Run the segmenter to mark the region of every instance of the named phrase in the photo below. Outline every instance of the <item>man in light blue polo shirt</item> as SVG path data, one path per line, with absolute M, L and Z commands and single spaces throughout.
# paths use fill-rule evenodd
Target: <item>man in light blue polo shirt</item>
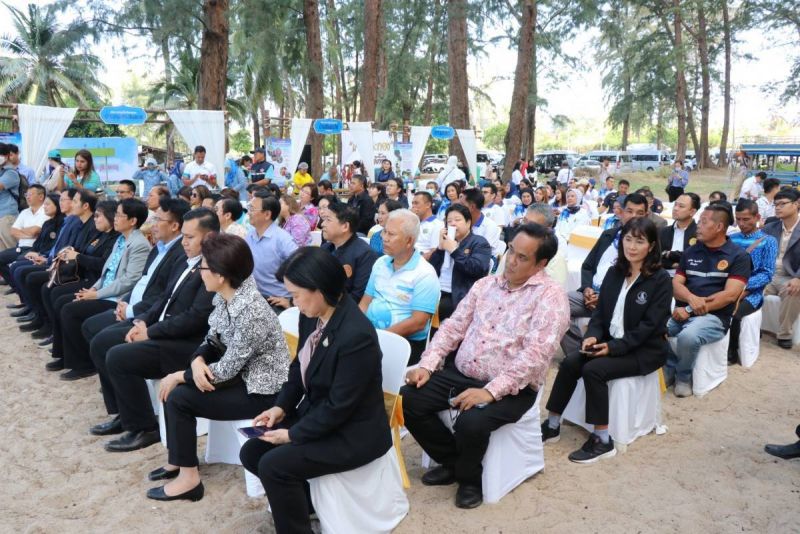
M 298 247 L 290 235 L 280 227 L 276 221 L 279 216 L 281 207 L 279 202 L 274 196 L 258 194 L 250 201 L 248 212 L 253 229 L 247 235 L 246 239 L 254 258 L 255 266 L 253 274 L 259 291 L 268 301 L 275 311 L 279 313 L 291 306 L 290 295 L 283 284 L 276 279 L 275 274 L 280 266 Z
M 9 145 L 0 142 L 0 251 L 17 246 L 17 239 L 11 235 L 11 227 L 19 214 L 17 198 L 19 195 L 19 190 L 20 178 L 15 166 L 11 160 L 11 151 Z
M 390 212 L 383 230 L 384 256 L 375 262 L 366 289 L 359 306 L 376 328 L 383 329 L 405 337 L 411 345 L 410 365 L 417 363 L 425 347 L 432 317 L 437 308 L 440 294 L 439 280 L 435 270 L 414 247 L 419 233 L 419 218 L 407 208 Z

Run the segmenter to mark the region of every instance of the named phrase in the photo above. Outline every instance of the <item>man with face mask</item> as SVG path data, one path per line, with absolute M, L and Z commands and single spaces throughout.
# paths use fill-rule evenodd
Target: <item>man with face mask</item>
M 4 250 L 9 248 L 16 247 L 18 240 L 11 235 L 11 228 L 19 213 L 17 199 L 14 195 L 19 196 L 20 178 L 15 166 L 10 159 L 11 151 L 9 145 L 0 142 L 0 249 Z

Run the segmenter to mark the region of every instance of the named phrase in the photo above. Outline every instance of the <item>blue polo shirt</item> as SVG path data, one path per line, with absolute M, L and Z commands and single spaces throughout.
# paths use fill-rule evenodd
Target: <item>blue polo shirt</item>
M 700 297 L 706 297 L 723 290 L 727 281 L 732 278 L 738 280 L 746 285 L 751 274 L 751 263 L 750 256 L 741 248 L 726 238 L 725 244 L 718 248 L 710 248 L 699 242 L 683 252 L 676 274 L 686 277 L 686 286 L 691 293 Z M 724 308 L 710 312 L 718 317 L 727 329 L 736 303 L 732 303 Z M 687 303 L 676 300 L 676 306 L 686 306 Z
M 410 260 L 397 271 L 394 267 L 394 259 L 387 255 L 380 258 L 374 264 L 365 292 L 372 300 L 365 314 L 376 328 L 385 329 L 411 317 L 414 310 L 434 314 L 438 305 L 440 294 L 439 280 L 435 270 L 428 262 L 424 260 L 419 252 L 415 251 Z M 430 325 L 430 319 L 423 329 L 409 336 L 409 340 L 426 340 Z
M 260 293 L 265 297 L 273 296 L 286 297 L 290 296 L 284 285 L 277 280 L 275 276 L 281 264 L 297 249 L 297 245 L 289 233 L 279 227 L 274 221 L 260 237 L 255 229 L 251 230 L 246 237 L 246 241 L 253 255 L 255 266 L 253 275 Z

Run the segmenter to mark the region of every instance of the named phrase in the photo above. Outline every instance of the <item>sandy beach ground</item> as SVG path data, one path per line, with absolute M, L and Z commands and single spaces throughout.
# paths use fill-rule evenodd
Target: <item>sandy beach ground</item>
M 648 435 L 630 445 L 627 452 L 595 465 L 583 466 L 569 462 L 565 456 L 585 441 L 585 433 L 576 427 L 564 427 L 560 443 L 546 447 L 546 470 L 521 485 L 499 503 L 465 511 L 453 507 L 455 487 L 433 488 L 421 486 L 420 449 L 409 435 L 402 442 L 412 484 L 408 493 L 412 509 L 396 533 L 665 532 L 696 533 L 727 532 L 787 533 L 800 531 L 800 460 L 785 462 L 763 453 L 764 443 L 791 443 L 800 417 L 798 378 L 800 374 L 800 353 L 778 349 L 771 335 L 763 335 L 760 359 L 751 370 L 733 367 L 726 382 L 704 398 L 676 399 L 669 391 L 664 398 L 663 416 L 670 430 L 664 436 Z M 68 383 L 43 369 L 50 356 L 19 330 L 4 306 L 10 298 L 1 296 L 0 391 L 0 465 L 3 473 L 0 488 L 0 532 L 28 533 L 73 532 L 128 532 L 171 533 L 193 532 L 272 533 L 265 500 L 246 497 L 241 466 L 200 465 L 207 494 L 199 503 L 157 503 L 144 497 L 147 489 L 158 484 L 147 482 L 146 474 L 166 461 L 166 453 L 160 444 L 133 453 L 113 454 L 102 450 L 105 439 L 88 435 L 89 426 L 106 419 L 96 377 Z M 205 443 L 204 437 L 198 444 L 201 459 Z M 556 371 L 552 368 L 548 382 L 548 390 Z

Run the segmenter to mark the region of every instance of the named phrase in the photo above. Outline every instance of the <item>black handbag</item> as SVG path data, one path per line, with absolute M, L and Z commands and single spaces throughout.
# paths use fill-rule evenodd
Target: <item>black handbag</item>
M 69 261 L 56 258 L 48 269 L 50 275 L 48 280 L 47 287 L 50 288 L 78 281 L 80 278 L 77 272 L 77 261 L 73 260 Z

